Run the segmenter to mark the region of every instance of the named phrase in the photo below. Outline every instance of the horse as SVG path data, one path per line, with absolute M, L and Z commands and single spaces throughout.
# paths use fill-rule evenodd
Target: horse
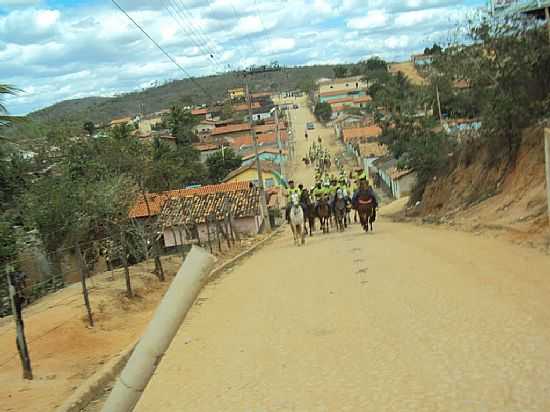
M 311 200 L 310 195 L 306 192 L 302 192 L 301 202 L 304 212 L 304 217 L 306 222 L 308 226 L 306 233 L 306 235 L 308 231 L 310 236 L 313 236 L 313 232 L 315 229 L 315 221 L 316 213 L 315 206 Z
M 346 204 L 346 200 L 343 193 L 342 189 L 337 189 L 336 195 L 334 199 L 334 211 L 337 230 L 341 232 L 345 231 L 345 218 L 347 211 Z
M 292 193 L 291 198 L 290 220 L 290 224 L 294 239 L 295 244 L 298 246 L 305 244 L 305 234 L 304 213 L 300 201 L 299 197 L 297 193 Z
M 317 210 L 317 214 L 319 218 L 320 222 L 320 226 L 324 234 L 325 233 L 329 233 L 329 224 L 331 213 L 329 202 L 327 196 L 323 196 L 318 200 Z
M 369 230 L 369 224 L 370 226 L 370 230 L 373 231 L 374 213 L 375 209 L 373 199 L 369 197 L 362 197 L 360 195 L 357 201 L 356 209 L 359 215 L 359 219 L 363 228 L 367 233 Z

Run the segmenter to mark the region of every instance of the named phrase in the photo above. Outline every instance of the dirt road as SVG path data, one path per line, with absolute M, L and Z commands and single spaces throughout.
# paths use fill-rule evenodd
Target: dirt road
M 550 293 L 550 258 L 530 249 L 523 249 L 502 241 L 435 228 L 393 223 L 383 217 L 377 223 L 376 234 L 366 235 L 356 225 L 343 234 L 316 235 L 302 248 L 293 247 L 289 230 L 203 290 L 135 410 L 140 411 L 461 411 L 467 412 L 550 411 L 550 317 L 547 300 Z M 306 179 L 308 172 L 298 166 L 295 175 Z M 294 114 L 299 121 L 310 116 L 304 112 Z M 304 137 L 296 121 L 298 141 Z M 298 154 L 306 145 L 298 143 Z

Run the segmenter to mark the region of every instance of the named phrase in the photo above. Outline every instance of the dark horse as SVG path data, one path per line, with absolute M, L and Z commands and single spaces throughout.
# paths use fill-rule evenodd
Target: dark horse
M 329 232 L 329 224 L 331 213 L 328 196 L 322 196 L 319 200 L 317 206 L 317 214 L 319 218 L 320 222 L 320 226 L 324 234 Z
M 306 234 L 309 232 L 309 235 L 312 236 L 315 229 L 315 221 L 316 213 L 315 206 L 311 200 L 308 192 L 302 192 L 301 201 L 302 206 L 304 213 L 304 219 L 307 223 L 308 227 Z
M 342 193 L 339 188 L 337 194 L 334 199 L 334 211 L 337 230 L 343 232 L 346 226 L 346 222 L 345 222 L 347 211 L 346 199 L 344 198 Z
M 373 227 L 375 207 L 375 201 L 372 196 L 371 196 L 366 193 L 364 195 L 360 193 L 357 199 L 355 207 L 359 215 L 359 219 L 363 228 L 367 233 L 369 230 L 369 225 L 371 231 L 373 231 Z

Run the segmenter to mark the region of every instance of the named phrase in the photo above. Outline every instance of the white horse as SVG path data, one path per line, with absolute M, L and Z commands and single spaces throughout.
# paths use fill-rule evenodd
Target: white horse
M 290 198 L 291 202 L 290 217 L 290 225 L 293 233 L 294 241 L 297 246 L 303 245 L 305 242 L 304 219 L 304 215 L 303 211 L 298 194 L 296 193 L 292 193 Z

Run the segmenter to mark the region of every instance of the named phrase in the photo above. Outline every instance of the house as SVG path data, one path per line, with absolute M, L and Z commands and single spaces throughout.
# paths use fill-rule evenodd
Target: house
M 256 135 L 256 139 L 258 146 L 262 147 L 269 146 L 274 146 L 278 148 L 280 143 L 281 148 L 286 146 L 286 143 L 288 139 L 288 133 L 284 130 L 279 132 L 279 142 L 275 132 L 261 133 Z M 236 137 L 230 137 L 226 138 L 226 140 L 236 152 L 240 152 L 244 151 L 253 147 L 253 140 L 251 134 L 248 134 Z
M 133 118 L 131 117 L 121 117 L 123 118 L 119 118 L 111 120 L 109 127 L 114 128 L 112 127 L 118 126 L 125 125 L 129 124 L 133 122 Z
M 378 126 L 374 125 L 369 125 L 371 126 L 343 128 L 341 136 L 343 141 L 346 144 L 354 141 L 366 143 L 371 142 L 377 142 L 379 137 L 382 133 L 382 129 Z
M 246 95 L 245 94 L 245 90 L 243 87 L 239 87 L 241 88 L 228 89 L 228 95 L 231 100 L 240 100 L 240 99 L 244 100 Z
M 258 150 L 258 156 L 261 161 L 269 162 L 273 164 L 280 164 L 285 162 L 287 154 L 286 150 L 279 150 L 275 148 L 270 148 L 266 147 Z M 249 150 L 242 154 L 243 165 L 247 165 L 254 164 L 256 159 L 256 155 L 253 150 Z
M 220 150 L 220 146 L 216 144 L 206 143 L 193 143 L 192 146 L 195 150 L 199 151 L 200 155 L 200 162 L 205 163 L 208 158 L 213 154 L 219 151 Z
M 238 113 L 240 112 L 244 112 L 248 113 L 249 109 L 249 104 L 247 103 L 240 103 L 242 104 L 237 104 L 232 106 L 233 113 L 234 112 Z M 251 106 L 253 110 L 255 109 L 259 109 L 262 105 L 258 102 L 252 102 L 250 106 Z
M 523 14 L 523 15 L 543 20 L 550 20 L 550 0 L 490 0 L 489 3 L 490 12 L 495 15 L 500 16 L 509 16 Z
M 268 105 L 264 105 L 258 108 L 252 110 L 252 121 L 256 122 L 261 121 L 265 121 L 272 118 L 273 113 L 275 109 L 275 107 L 272 103 Z M 245 120 L 249 121 L 249 116 L 245 116 Z
M 417 54 L 411 56 L 411 61 L 414 65 L 419 66 L 425 66 L 430 65 L 433 61 L 433 55 Z
M 208 108 L 204 108 L 200 107 L 202 108 L 196 108 L 191 110 L 191 115 L 196 118 L 206 119 L 206 118 L 209 113 L 209 109 Z
M 143 135 L 147 135 L 151 133 L 154 128 L 158 125 L 162 123 L 162 115 L 157 114 L 153 113 L 142 117 L 139 121 L 138 126 L 139 134 Z
M 391 190 L 392 196 L 396 199 L 400 199 L 401 197 L 409 195 L 412 191 L 416 183 L 417 176 L 413 169 L 402 169 L 393 168 L 389 170 L 389 174 L 391 179 Z
M 223 220 L 227 212 L 232 215 L 233 230 L 240 234 L 254 235 L 260 231 L 263 221 L 260 205 L 261 192 L 253 183 L 244 181 L 232 186 L 227 184 L 212 185 L 208 191 L 195 193 L 184 196 L 168 198 L 162 208 L 159 219 L 162 229 L 165 247 L 172 247 L 195 242 L 197 235 L 202 243 L 208 239 L 207 217 L 211 216 L 218 220 Z M 209 230 L 217 230 L 215 226 Z
M 235 138 L 245 136 L 249 136 L 251 132 L 251 127 L 250 123 L 240 123 L 236 124 L 230 124 L 223 126 L 217 126 L 211 131 L 210 136 L 221 142 L 221 141 Z
M 237 190 L 241 190 L 248 187 L 249 182 L 237 181 L 239 182 L 232 182 L 215 185 L 209 185 L 190 188 L 172 190 L 159 193 L 147 193 L 145 197 L 141 195 L 137 197 L 129 212 L 129 217 L 138 221 L 159 215 L 164 205 L 168 199 L 181 198 L 189 196 L 202 195 L 217 192 L 228 192 Z
M 258 183 L 257 171 L 255 162 L 245 165 L 244 165 L 230 173 L 224 178 L 223 182 L 231 183 L 242 182 L 254 182 L 254 185 Z M 264 181 L 264 188 L 281 187 L 287 187 L 287 182 L 271 164 L 267 162 L 260 162 L 262 170 L 262 177 Z
M 331 93 L 336 93 L 333 95 L 342 95 L 344 98 L 348 93 L 355 92 L 366 92 L 367 86 L 368 86 L 367 82 L 363 80 L 363 76 L 354 76 L 352 77 L 334 79 L 329 81 L 325 81 L 319 84 L 319 92 L 320 96 L 327 96 Z

